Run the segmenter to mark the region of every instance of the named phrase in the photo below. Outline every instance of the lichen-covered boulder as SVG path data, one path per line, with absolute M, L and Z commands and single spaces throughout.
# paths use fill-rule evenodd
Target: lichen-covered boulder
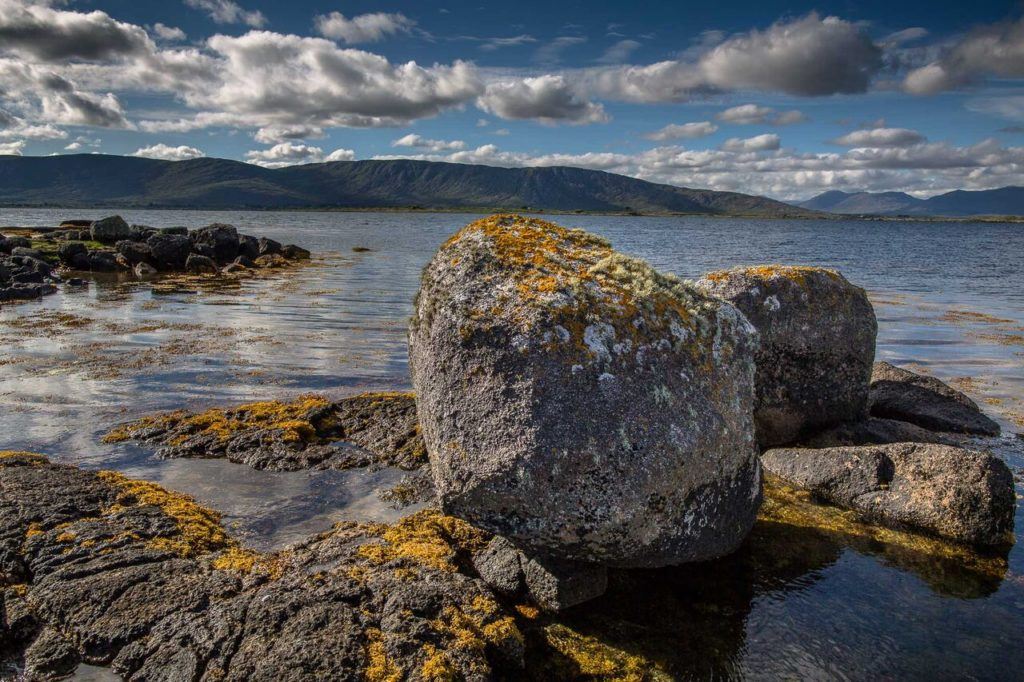
M 536 552 L 559 558 L 617 566 L 658 566 L 712 558 L 732 551 L 749 531 L 762 498 L 752 419 L 755 331 L 734 307 L 659 273 L 645 263 L 616 253 L 602 238 L 532 218 L 500 214 L 472 223 L 446 242 L 425 269 L 410 328 L 410 358 L 419 416 L 442 509 Z
M 863 418 L 867 413 L 868 387 L 874 355 L 877 324 L 873 310 L 864 290 L 851 284 L 837 272 L 817 267 L 757 266 L 709 273 L 696 283 L 706 293 L 734 303 L 760 333 L 761 347 L 757 354 L 756 407 L 755 418 L 759 443 L 763 446 L 786 444 L 815 430 Z
M 950 539 L 978 545 L 1000 545 L 1012 542 L 1015 499 L 1012 474 L 1006 464 L 994 455 L 938 444 L 897 443 L 889 445 L 814 449 L 770 449 L 761 456 L 767 471 L 797 486 L 807 489 L 817 498 L 858 511 L 870 520 L 883 524 L 916 528 Z
M 90 227 L 90 232 L 92 240 L 99 242 L 112 244 L 122 240 L 131 239 L 132 235 L 132 230 L 128 223 L 120 216 L 115 215 L 93 222 Z
M 930 430 L 990 436 L 1000 435 L 1000 425 L 983 414 L 977 404 L 966 395 L 936 378 L 917 374 L 886 362 L 879 362 L 874 365 L 870 386 L 871 413 L 875 416 L 909 422 Z

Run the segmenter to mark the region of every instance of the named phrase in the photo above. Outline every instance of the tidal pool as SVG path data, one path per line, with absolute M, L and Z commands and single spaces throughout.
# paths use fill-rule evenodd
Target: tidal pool
M 405 327 L 422 268 L 439 244 L 474 215 L 381 213 L 1 210 L 0 225 L 43 225 L 118 212 L 131 222 L 162 226 L 231 222 L 244 231 L 302 245 L 317 253 L 311 266 L 225 287 L 179 282 L 141 283 L 110 278 L 34 302 L 0 309 L 0 449 L 34 450 L 88 468 L 115 469 L 192 495 L 223 513 L 227 524 L 251 547 L 274 550 L 344 519 L 386 521 L 400 515 L 376 495 L 402 478 L 398 471 L 264 473 L 221 460 L 159 460 L 148 447 L 102 444 L 99 437 L 115 424 L 156 411 L 203 408 L 318 391 L 337 398 L 368 390 L 408 390 Z M 615 573 L 607 596 L 569 612 L 544 634 L 552 655 L 536 675 L 559 674 L 557 646 L 591 648 L 594 675 L 614 663 L 659 677 L 837 678 L 841 679 L 940 678 L 1006 679 L 1024 671 L 1024 548 L 996 557 L 950 555 L 916 539 L 871 534 L 835 512 L 811 528 L 800 515 L 764 516 L 740 553 L 716 563 L 657 571 Z M 560 216 L 555 221 L 604 234 L 620 250 L 646 258 L 660 269 L 688 277 L 732 265 L 774 262 L 832 266 L 869 291 L 879 320 L 878 357 L 934 375 L 971 394 L 1004 427 L 1004 437 L 976 443 L 1001 455 L 1016 473 L 1020 493 L 1024 447 L 1024 371 L 1024 230 L 1020 225 L 988 223 L 806 221 Z M 1024 529 L 1024 514 L 1018 506 L 1017 530 Z

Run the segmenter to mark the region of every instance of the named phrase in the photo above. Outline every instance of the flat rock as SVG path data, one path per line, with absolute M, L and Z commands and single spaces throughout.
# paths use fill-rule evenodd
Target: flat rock
M 874 365 L 870 386 L 870 411 L 874 416 L 912 423 L 930 430 L 990 436 L 1000 435 L 1000 428 L 997 423 L 982 413 L 977 404 L 966 395 L 933 377 L 921 375 L 885 362 L 879 362 Z
M 907 422 L 875 417 L 869 417 L 862 420 L 844 423 L 801 439 L 799 447 L 822 448 L 863 445 L 877 445 L 897 443 L 930 443 L 950 445 L 963 445 L 965 438 L 952 434 L 932 431 Z
M 772 449 L 762 454 L 762 461 L 767 471 L 827 502 L 856 510 L 873 522 L 917 529 L 950 539 L 976 545 L 1004 545 L 1012 541 L 1015 501 L 1012 475 L 1006 464 L 994 455 L 944 445 L 903 443 L 890 445 L 815 449 L 806 448 Z
M 791 443 L 811 432 L 841 423 L 862 419 L 868 411 L 868 386 L 874 357 L 877 322 L 871 305 L 864 290 L 851 284 L 839 273 L 825 268 L 770 265 L 740 268 L 710 273 L 696 283 L 703 291 L 726 300 L 738 307 L 761 335 L 761 346 L 757 354 L 756 404 L 755 417 L 759 444 L 763 447 Z
M 755 332 L 733 305 L 705 295 L 639 261 L 614 252 L 602 238 L 535 219 L 502 214 L 472 223 L 443 245 L 423 273 L 410 330 L 410 359 L 420 421 L 442 509 L 541 555 L 605 565 L 658 566 L 712 558 L 734 551 L 749 530 L 760 502 L 760 478 L 752 421 Z

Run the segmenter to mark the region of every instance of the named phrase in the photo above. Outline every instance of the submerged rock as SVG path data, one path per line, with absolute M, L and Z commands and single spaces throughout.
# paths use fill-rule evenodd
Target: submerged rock
M 485 584 L 462 570 L 465 558 L 488 542 L 485 535 L 456 519 L 425 511 L 391 526 L 345 524 L 277 554 L 263 555 L 244 549 L 222 529 L 218 515 L 185 496 L 110 472 L 88 472 L 52 463 L 35 454 L 0 452 L 0 579 L 10 587 L 1 593 L 0 636 L 34 680 L 65 672 L 81 661 L 107 666 L 125 679 L 253 680 L 310 679 L 365 680 L 404 679 L 491 679 L 500 671 L 510 675 L 523 666 L 523 638 L 514 619 L 504 611 Z
M 813 431 L 866 416 L 868 407 L 868 387 L 874 355 L 877 324 L 873 310 L 864 290 L 851 284 L 837 272 L 816 267 L 758 266 L 708 273 L 696 285 L 711 295 L 725 299 L 738 307 L 760 333 L 761 347 L 757 354 L 757 399 L 755 415 L 759 443 L 764 446 L 790 443 Z
M 292 402 L 267 401 L 245 404 L 229 409 L 212 409 L 202 412 L 177 411 L 146 418 L 117 427 L 103 438 L 105 442 L 112 443 L 132 440 L 160 445 L 159 455 L 168 458 L 223 458 L 261 470 L 288 471 L 307 469 L 346 469 L 370 466 L 392 466 L 408 470 L 416 469 L 426 462 L 426 452 L 417 422 L 414 398 L 408 393 L 367 393 L 333 402 L 316 395 L 301 396 Z
M 760 502 L 760 472 L 753 435 L 753 357 L 757 335 L 734 306 L 705 295 L 639 261 L 617 253 L 601 238 L 531 218 L 500 214 L 468 225 L 440 249 L 424 272 L 410 329 L 410 358 L 419 414 L 442 509 L 541 555 L 618 566 L 657 566 L 712 558 L 733 551 L 749 530 Z
M 902 443 L 893 445 L 812 449 L 771 449 L 761 456 L 766 470 L 793 484 L 806 489 L 819 499 L 856 510 L 872 521 L 916 528 L 950 539 L 978 545 L 1000 545 L 1012 543 L 1015 496 L 1011 472 L 1002 460 L 992 455 L 943 445 Z
M 885 362 L 879 362 L 874 364 L 870 387 L 871 415 L 913 423 L 930 430 L 990 436 L 1000 435 L 1000 428 L 998 424 L 983 414 L 977 404 L 967 396 L 934 377 L 924 376 Z

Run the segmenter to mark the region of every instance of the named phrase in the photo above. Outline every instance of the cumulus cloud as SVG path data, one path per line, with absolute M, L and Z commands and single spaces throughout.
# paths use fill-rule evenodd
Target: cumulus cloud
M 912 94 L 927 95 L 972 84 L 985 76 L 1024 77 L 1024 19 L 978 27 L 944 51 L 939 59 L 909 72 L 903 82 L 903 88 Z
M 100 60 L 129 55 L 141 54 L 149 49 L 152 41 L 141 27 L 117 21 L 104 12 L 96 11 L 85 13 L 56 9 L 45 4 L 27 3 L 21 0 L 0 0 L 0 49 L 9 50 L 44 61 L 54 61 L 71 59 Z
M 172 146 L 162 143 L 158 143 L 153 145 L 141 148 L 132 153 L 131 156 L 138 157 L 173 161 L 177 161 L 205 157 L 205 153 L 194 147 L 184 145 L 176 146 Z
M 480 108 L 503 119 L 519 120 L 530 119 L 549 124 L 560 123 L 583 124 L 607 122 L 609 118 L 602 105 L 588 100 L 580 96 L 562 75 L 545 75 L 537 77 L 494 83 L 488 86 L 483 95 L 478 98 L 477 103 Z
M 255 133 L 254 138 L 257 142 L 272 144 L 286 141 L 319 138 L 325 137 L 322 127 L 298 124 L 296 125 L 273 125 L 262 127 Z
M 325 37 L 343 41 L 350 44 L 382 41 L 385 37 L 399 33 L 408 33 L 417 23 L 400 13 L 369 13 L 348 18 L 336 11 L 326 15 L 318 15 L 315 19 L 315 25 L 318 32 Z
M 728 123 L 744 125 L 755 124 L 788 125 L 802 122 L 807 119 L 799 110 L 792 110 L 778 112 L 773 108 L 750 103 L 732 107 L 724 110 L 716 115 L 717 120 Z
M 643 136 L 647 139 L 657 141 L 664 141 L 678 139 L 691 139 L 703 137 L 713 134 L 718 130 L 718 126 L 709 121 L 701 121 L 682 124 L 670 124 L 654 132 Z
M 253 150 L 246 153 L 246 157 L 249 162 L 267 168 L 280 168 L 295 165 L 313 163 L 341 161 L 350 161 L 355 159 L 355 154 L 353 150 L 345 149 L 337 149 L 324 157 L 323 148 L 289 142 L 283 142 L 265 150 Z
M 903 128 L 888 128 L 882 127 L 869 129 L 852 131 L 832 141 L 836 144 L 849 147 L 907 147 L 922 143 L 927 139 L 917 131 Z
M 0 155 L 8 155 L 21 156 L 26 143 L 21 140 L 10 142 L 0 143 Z
M 168 26 L 162 23 L 158 22 L 153 25 L 153 32 L 157 34 L 162 39 L 170 41 L 178 41 L 185 40 L 187 36 L 185 32 L 180 28 Z
M 445 141 L 445 140 L 428 139 L 416 134 L 409 134 L 395 140 L 391 144 L 392 147 L 405 147 L 421 149 L 434 152 L 439 152 L 449 150 L 459 150 L 464 149 L 466 145 L 464 141 L 460 140 Z
M 231 0 L 184 0 L 187 6 L 206 12 L 213 21 L 220 24 L 230 24 L 241 23 L 251 27 L 258 28 L 263 27 L 267 22 L 266 17 L 258 10 L 246 10 Z
M 721 145 L 723 150 L 736 152 L 751 152 L 772 151 L 780 149 L 780 139 L 777 134 L 763 134 L 748 138 L 730 138 Z
M 30 124 L 24 119 L 0 108 L 0 138 L 4 139 L 15 138 L 45 140 L 62 139 L 67 137 L 67 132 L 50 124 Z

